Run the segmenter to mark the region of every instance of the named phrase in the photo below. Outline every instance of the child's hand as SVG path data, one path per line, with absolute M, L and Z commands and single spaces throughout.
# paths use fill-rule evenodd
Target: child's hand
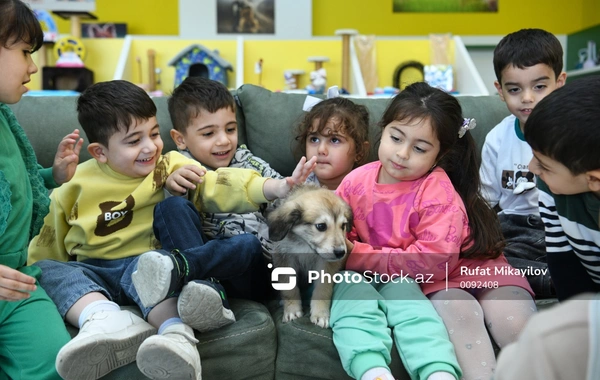
M 16 270 L 0 264 L 0 300 L 11 301 L 15 301 L 29 298 L 29 292 L 36 291 L 35 279 Z
M 189 189 L 193 190 L 196 189 L 196 184 L 202 183 L 206 170 L 203 168 L 193 165 L 186 165 L 176 170 L 167 178 L 165 186 L 170 193 L 174 195 L 185 195 Z
M 306 179 L 314 169 L 317 161 L 317 157 L 313 156 L 310 160 L 307 161 L 306 157 L 303 156 L 297 165 L 291 177 L 286 177 L 285 180 L 289 188 L 288 193 L 294 186 L 305 183 Z
M 316 164 L 317 157 L 315 156 L 308 160 L 303 156 L 297 165 L 291 176 L 284 179 L 276 180 L 269 180 L 265 183 L 263 191 L 267 199 L 272 200 L 285 197 L 294 186 L 302 184 L 305 182 L 309 174 L 313 171 Z
M 54 181 L 59 185 L 69 181 L 75 173 L 79 160 L 79 156 L 83 141 L 79 134 L 79 130 L 76 128 L 73 132 L 64 137 L 58 146 L 54 161 L 52 170 Z

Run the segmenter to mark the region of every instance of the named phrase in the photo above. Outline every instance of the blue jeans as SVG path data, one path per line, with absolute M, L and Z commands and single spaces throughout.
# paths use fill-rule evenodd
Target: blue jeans
M 189 272 L 184 279 L 184 284 L 190 281 L 207 279 L 212 277 L 220 281 L 230 297 L 258 300 L 265 300 L 267 296 L 268 277 L 266 264 L 263 257 L 261 244 L 258 238 L 251 234 L 243 234 L 230 237 L 208 240 L 202 232 L 202 219 L 200 214 L 193 204 L 183 197 L 169 197 L 157 204 L 154 210 L 154 234 L 161 243 L 163 249 L 167 251 L 177 249 L 186 257 L 189 268 Z
M 67 312 L 80 298 L 89 293 L 100 292 L 110 300 L 120 305 L 138 305 L 145 318 L 152 308 L 145 308 L 141 303 L 131 279 L 131 275 L 137 266 L 138 256 L 115 260 L 90 259 L 79 262 L 74 261 L 62 262 L 51 260 L 42 260 L 33 264 L 42 268 L 42 274 L 39 281 L 42 286 L 56 305 L 60 314 L 64 318 Z
M 552 297 L 556 295 L 548 269 L 545 241 L 545 232 L 543 223 L 539 215 L 532 214 L 528 215 L 498 214 L 503 235 L 506 243 L 504 254 L 511 265 L 515 268 L 524 270 L 528 268 L 547 270 L 546 274 L 527 276 L 527 279 L 537 297 Z

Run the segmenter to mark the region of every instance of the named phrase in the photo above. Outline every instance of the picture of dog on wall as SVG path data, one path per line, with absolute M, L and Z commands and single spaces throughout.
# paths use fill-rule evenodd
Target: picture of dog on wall
M 293 268 L 299 280 L 310 286 L 314 285 L 310 301 L 310 322 L 324 328 L 329 327 L 330 308 L 333 289 L 333 281 L 316 281 L 309 284 L 308 273 L 329 274 L 330 279 L 339 271 L 344 269 L 348 253 L 346 242 L 346 234 L 351 230 L 353 217 L 351 207 L 332 191 L 314 184 L 304 184 L 294 189 L 268 217 L 269 227 L 269 236 L 274 245 L 272 257 L 274 268 L 284 267 Z M 288 322 L 303 316 L 300 284 L 288 290 L 279 290 L 283 305 L 283 322 Z M 277 280 L 290 284 L 290 274 L 279 274 Z
M 275 7 L 274 0 L 217 0 L 217 34 L 237 33 L 248 34 L 275 34 Z

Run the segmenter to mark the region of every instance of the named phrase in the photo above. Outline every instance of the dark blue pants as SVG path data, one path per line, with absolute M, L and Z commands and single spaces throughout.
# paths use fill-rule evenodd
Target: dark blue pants
M 190 281 L 206 279 L 212 277 L 220 281 L 230 297 L 263 301 L 267 296 L 268 275 L 259 240 L 253 234 L 244 234 L 226 238 L 208 240 L 202 232 L 202 216 L 191 202 L 184 198 L 172 196 L 167 198 L 155 206 L 153 227 L 155 236 L 161 243 L 163 249 L 169 251 L 176 249 L 183 253 L 189 264 L 189 273 L 184 279 L 184 284 Z

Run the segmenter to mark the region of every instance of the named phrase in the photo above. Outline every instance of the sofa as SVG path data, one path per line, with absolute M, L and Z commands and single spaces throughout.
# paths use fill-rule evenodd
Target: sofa
M 204 379 L 275 379 L 279 380 L 296 379 L 349 379 L 342 367 L 332 340 L 332 329 L 323 329 L 312 324 L 306 316 L 289 323 L 282 323 L 282 309 L 276 300 L 261 303 L 238 299 L 230 299 L 231 307 L 237 319 L 236 323 L 208 333 L 197 333 L 198 349 L 201 355 Z M 302 108 L 306 95 L 298 94 L 274 93 L 254 85 L 244 85 L 234 91 L 239 131 L 239 142 L 247 145 L 253 153 L 269 162 L 274 169 L 285 175 L 290 175 L 297 161 L 292 149 L 294 127 L 303 113 Z M 20 102 L 11 106 L 34 147 L 39 163 L 46 167 L 51 165 L 58 144 L 62 137 L 79 126 L 76 114 L 76 97 L 24 96 Z M 465 116 L 476 118 L 477 126 L 472 132 L 480 150 L 487 132 L 508 115 L 507 109 L 497 96 L 459 97 Z M 377 146 L 375 142 L 379 135 L 377 124 L 389 100 L 384 98 L 362 99 L 352 99 L 368 107 L 371 117 L 370 136 L 371 142 L 370 161 L 377 159 Z M 158 108 L 157 116 L 161 131 L 165 152 L 176 148 L 168 133 L 172 127 L 167 108 L 167 97 L 153 98 Z M 105 379 L 144 379 L 133 362 L 108 374 Z M 391 368 L 397 379 L 409 379 L 394 348 Z M 81 154 L 81 160 L 90 159 L 88 152 L 84 149 Z M 537 302 L 541 307 L 553 301 L 542 300 Z M 69 332 L 74 336 L 78 331 L 69 325 Z

